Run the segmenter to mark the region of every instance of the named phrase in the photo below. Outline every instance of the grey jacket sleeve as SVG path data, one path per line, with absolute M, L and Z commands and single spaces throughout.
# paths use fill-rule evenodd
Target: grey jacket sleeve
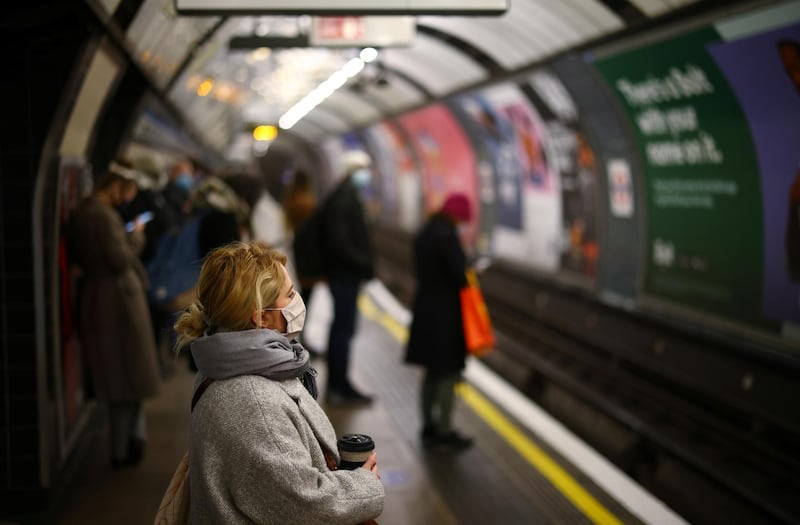
M 352 524 L 377 517 L 383 510 L 384 488 L 376 476 L 364 469 L 328 471 L 316 433 L 333 433 L 329 420 L 308 422 L 307 414 L 300 410 L 298 402 L 276 386 L 275 382 L 251 376 L 218 382 L 209 388 L 193 417 L 191 448 L 192 464 L 192 523 L 269 523 Z M 314 402 L 310 397 L 299 402 Z M 195 498 L 208 498 L 201 502 Z

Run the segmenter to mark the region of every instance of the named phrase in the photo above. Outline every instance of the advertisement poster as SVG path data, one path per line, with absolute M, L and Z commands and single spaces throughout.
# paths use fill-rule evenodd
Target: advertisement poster
M 559 242 L 561 226 L 561 211 L 557 177 L 548 166 L 544 151 L 545 133 L 541 118 L 519 87 L 513 84 L 504 84 L 488 88 L 475 95 L 457 99 L 458 113 L 466 116 L 464 125 L 473 140 L 477 154 L 486 158 L 478 163 L 486 169 L 491 185 L 487 194 L 493 198 L 488 207 L 482 183 L 481 194 L 485 208 L 492 210 L 495 215 L 492 237 L 494 256 L 542 270 L 555 271 L 559 263 Z M 484 125 L 474 125 L 488 120 L 480 116 L 489 114 L 498 131 Z
M 422 198 L 420 178 L 410 146 L 403 139 L 400 131 L 395 124 L 384 122 L 369 128 L 365 138 L 375 156 L 376 168 L 380 173 L 383 208 L 382 217 L 390 224 L 398 224 L 405 230 L 413 232 L 419 228 L 422 212 Z
M 495 225 L 518 231 L 522 229 L 521 167 L 517 154 L 517 137 L 514 129 L 508 119 L 503 115 L 480 93 L 459 97 L 455 103 L 468 120 L 468 127 L 474 137 L 475 148 L 485 153 L 481 163 L 489 173 L 488 178 L 493 184 Z
M 711 45 L 709 50 L 728 80 L 747 118 L 757 154 L 762 190 L 764 255 L 763 316 L 770 320 L 800 322 L 800 24 L 796 23 L 784 28 L 728 42 Z
M 399 120 L 411 138 L 412 144 L 422 165 L 422 181 L 425 215 L 438 210 L 448 195 L 457 192 L 464 194 L 470 202 L 474 211 L 472 220 L 463 233 L 463 239 L 467 248 L 475 248 L 478 253 L 488 253 L 490 245 L 489 232 L 478 230 L 482 212 L 479 205 L 477 185 L 476 158 L 468 139 L 450 111 L 443 104 L 435 104 L 403 116 Z
M 379 124 L 368 128 L 364 132 L 364 139 L 373 161 L 373 175 L 377 181 L 381 204 L 381 212 L 378 218 L 380 221 L 392 224 L 397 222 L 397 203 L 398 199 L 397 192 L 397 178 L 391 141 Z
M 559 264 L 561 269 L 594 278 L 597 272 L 597 263 L 599 255 L 598 232 L 598 167 L 595 152 L 582 128 L 579 113 L 573 99 L 556 75 L 546 69 L 541 69 L 531 75 L 529 82 L 534 103 L 544 122 L 547 139 L 544 144 L 549 165 L 558 177 L 549 176 L 547 180 L 557 179 L 560 193 L 560 219 Z
M 87 402 L 87 363 L 76 327 L 79 304 L 78 296 L 79 278 L 73 267 L 76 259 L 75 254 L 70 252 L 66 233 L 70 216 L 83 198 L 91 191 L 92 183 L 91 170 L 83 160 L 71 159 L 63 159 L 60 168 L 60 192 L 58 206 L 59 233 L 57 250 L 58 270 L 59 315 L 57 319 L 60 343 L 59 356 L 53 361 L 61 364 L 60 386 L 58 414 L 60 442 L 69 442 L 76 430 L 76 426 Z
M 489 132 L 485 126 L 489 118 L 495 119 L 494 115 L 481 118 L 484 111 L 476 100 L 476 95 L 468 95 L 454 98 L 448 101 L 448 107 L 468 138 L 475 156 L 477 185 L 477 194 L 481 211 L 479 223 L 475 227 L 486 240 L 484 253 L 498 255 L 496 248 L 496 204 L 497 198 L 495 156 L 496 149 L 491 146 L 494 140 L 487 137 Z
M 718 32 L 709 28 L 597 61 L 595 65 L 610 86 L 628 115 L 639 146 L 645 176 L 647 253 L 644 288 L 648 294 L 743 321 L 758 322 L 761 318 L 761 292 L 764 246 L 761 184 L 757 159 L 746 117 L 727 79 L 708 49 L 721 41 Z
M 610 159 L 607 163 L 607 170 L 609 182 L 609 199 L 611 212 L 614 217 L 623 218 L 632 218 L 634 214 L 634 192 L 630 166 L 626 159 Z

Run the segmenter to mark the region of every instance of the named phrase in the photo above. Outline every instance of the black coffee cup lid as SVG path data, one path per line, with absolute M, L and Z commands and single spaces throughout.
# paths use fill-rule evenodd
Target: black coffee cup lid
M 373 440 L 369 435 L 363 434 L 346 434 L 339 438 L 338 443 L 339 448 L 345 448 L 351 451 L 364 451 L 374 449 L 374 444 Z

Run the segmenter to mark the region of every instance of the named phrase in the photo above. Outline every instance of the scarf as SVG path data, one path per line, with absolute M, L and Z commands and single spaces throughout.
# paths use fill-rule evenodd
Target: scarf
M 203 336 L 193 341 L 189 346 L 199 372 L 205 377 L 218 380 L 244 375 L 257 375 L 278 381 L 297 377 L 315 400 L 318 396 L 316 381 L 316 371 L 310 364 L 308 351 L 300 344 L 294 340 L 289 340 L 276 331 L 268 329 L 253 329 L 240 331 L 223 331 Z

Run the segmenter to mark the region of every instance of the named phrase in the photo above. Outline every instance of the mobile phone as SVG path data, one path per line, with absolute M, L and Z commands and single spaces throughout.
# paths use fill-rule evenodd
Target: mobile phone
M 134 230 L 136 222 L 138 221 L 145 224 L 153 219 L 155 217 L 151 211 L 147 211 L 137 216 L 137 218 L 133 221 L 129 221 L 126 225 L 126 231 L 131 232 Z

